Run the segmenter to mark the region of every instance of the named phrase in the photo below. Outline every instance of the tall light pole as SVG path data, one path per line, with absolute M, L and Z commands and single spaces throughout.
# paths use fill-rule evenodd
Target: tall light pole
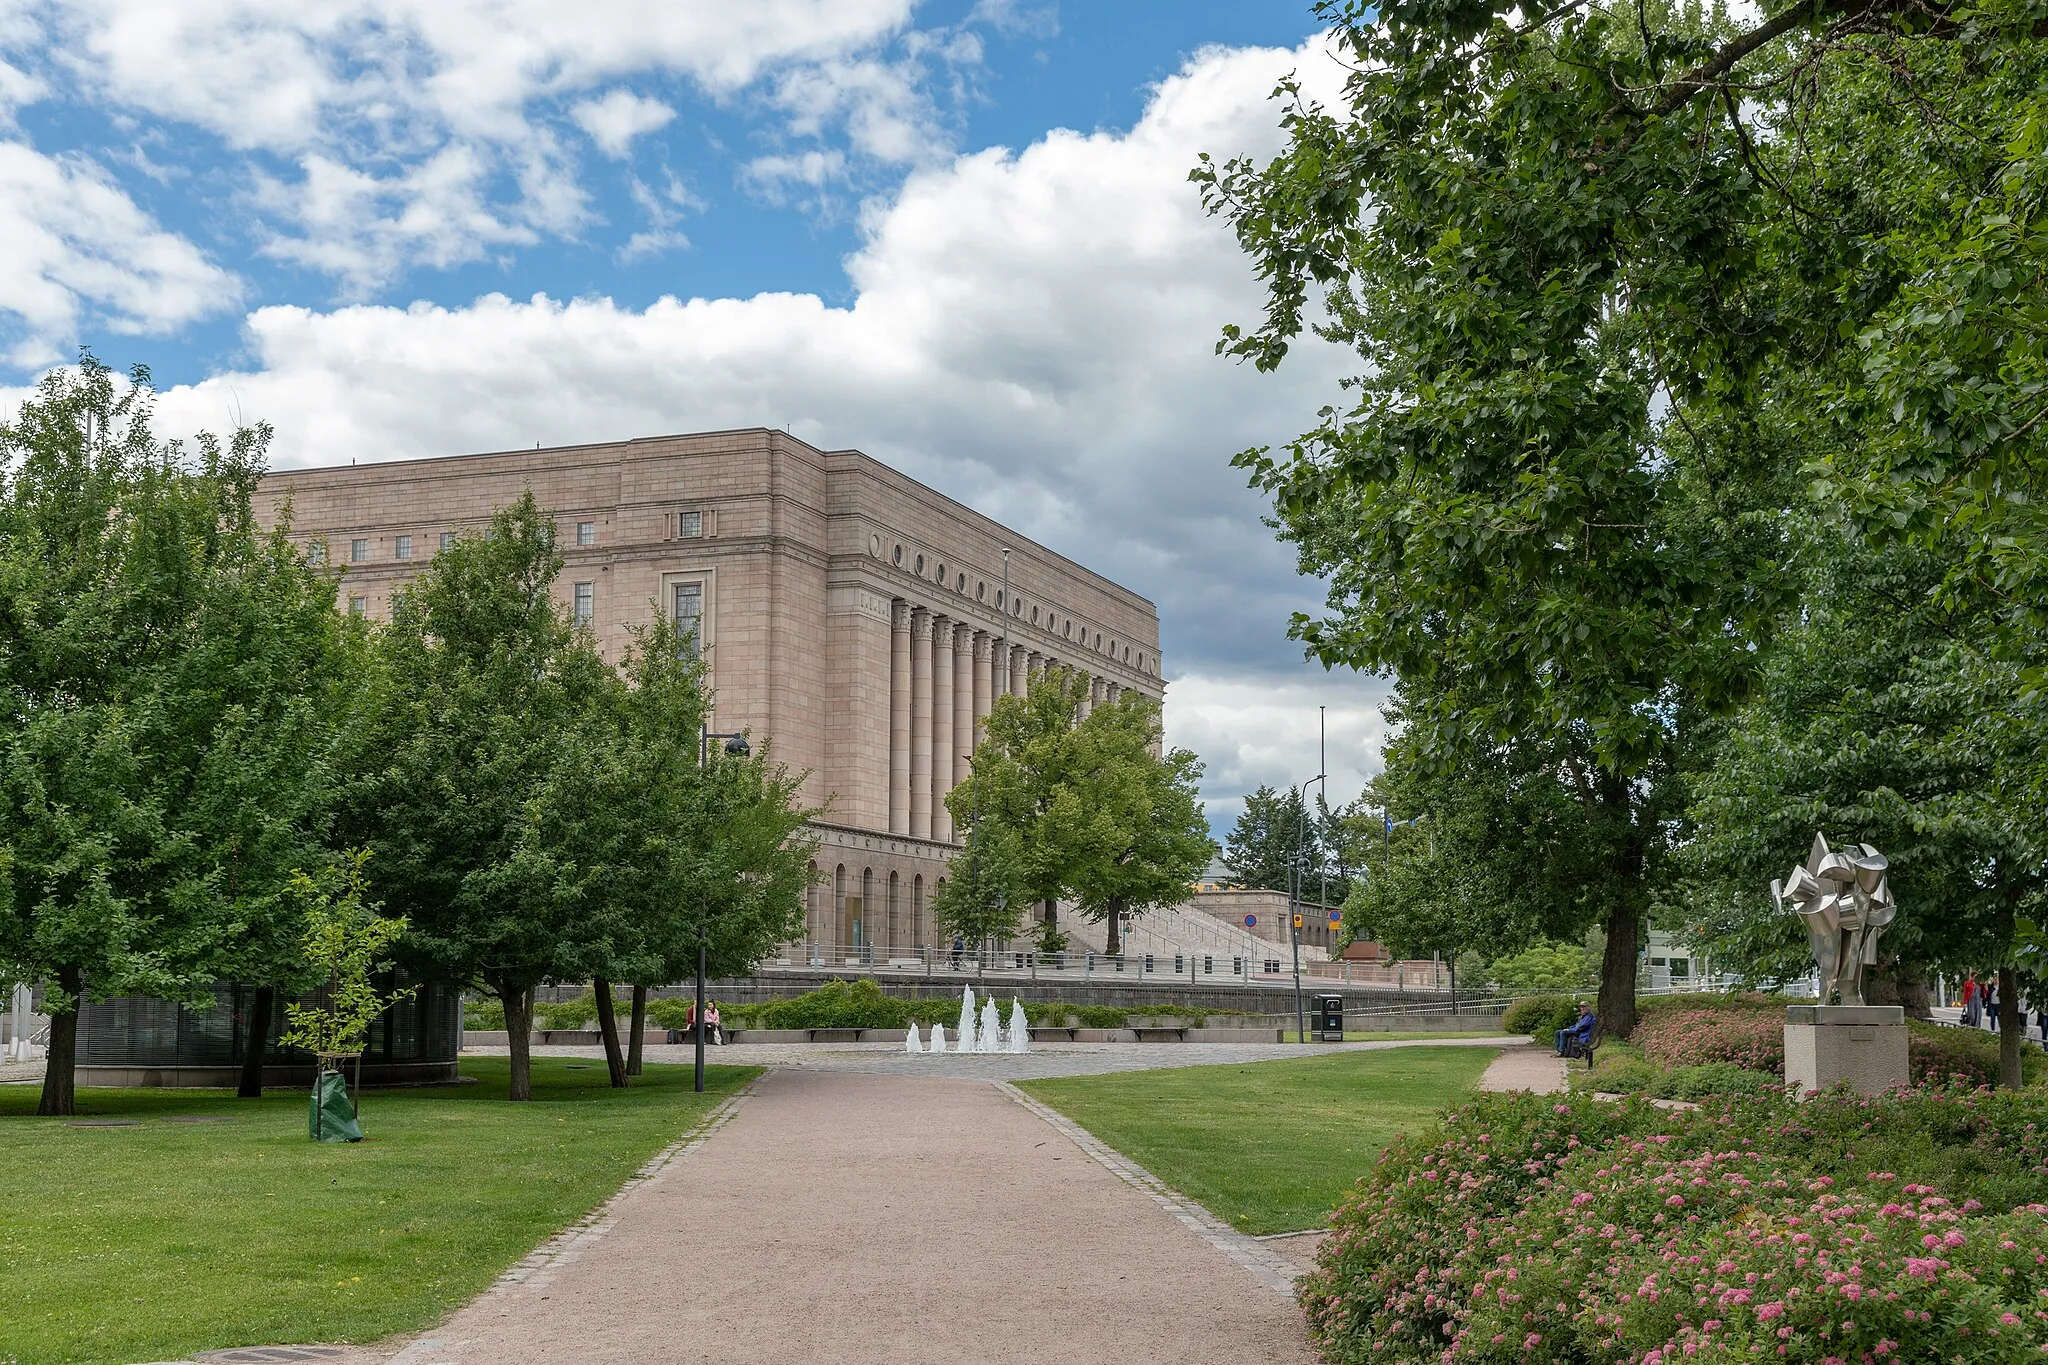
M 1321 782 L 1325 800 L 1327 791 L 1326 772 L 1320 772 L 1298 788 L 1297 843 L 1290 861 L 1290 905 L 1289 918 L 1293 960 L 1294 991 L 1296 1000 L 1298 1043 L 1305 1043 L 1305 1013 L 1301 980 L 1300 945 L 1301 918 L 1300 883 L 1304 869 L 1301 865 L 1306 854 L 1305 835 L 1307 805 L 1306 788 Z
M 708 888 L 699 886 L 700 911 L 695 982 L 694 1047 L 694 1091 L 702 1094 L 705 1088 L 706 984 L 708 946 Z M 710 742 L 714 739 L 724 740 L 723 752 L 742 759 L 750 754 L 750 747 L 743 733 L 709 733 L 708 722 L 700 729 L 700 771 L 708 767 Z

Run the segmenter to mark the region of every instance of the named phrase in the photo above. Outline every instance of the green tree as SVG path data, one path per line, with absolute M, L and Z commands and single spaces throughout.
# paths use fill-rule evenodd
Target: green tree
M 1319 857 L 1318 823 L 1311 817 L 1298 787 L 1280 791 L 1263 784 L 1246 798 L 1244 808 L 1226 840 L 1223 861 L 1234 877 L 1249 887 L 1287 891 L 1291 886 L 1290 869 L 1300 867 Z
M 969 945 L 1008 940 L 1017 933 L 1021 914 L 1032 900 L 1024 881 L 1020 831 L 1001 822 L 987 819 L 967 824 L 963 851 L 949 862 L 948 875 L 931 899 L 934 920 L 943 935 L 956 935 Z
M 390 623 L 375 635 L 375 675 L 349 796 L 348 837 L 371 851 L 370 879 L 378 898 L 410 923 L 403 947 L 423 972 L 463 986 L 479 984 L 503 1001 L 511 1049 L 510 1099 L 531 1098 L 529 1037 L 534 988 L 579 966 L 579 903 L 561 894 L 557 868 L 525 837 L 533 806 L 561 765 L 583 760 L 572 741 L 607 702 L 617 677 L 553 603 L 549 590 L 561 567 L 551 524 L 530 494 L 494 514 L 485 534 L 459 538 L 394 598 Z
M 958 827 L 971 830 L 986 822 L 1001 830 L 1003 854 L 1027 900 L 1052 905 L 1071 898 L 1090 920 L 1108 923 L 1107 949 L 1118 952 L 1123 919 L 1155 906 L 1181 904 L 1214 852 L 1196 791 L 1202 765 L 1188 750 L 1164 750 L 1158 702 L 1132 691 L 1080 714 L 1089 690 L 1089 675 L 1056 668 L 1034 680 L 1024 697 L 997 698 L 973 757 L 971 775 L 946 797 Z M 949 868 L 949 885 L 971 870 L 958 854 Z
M 367 855 L 357 853 L 313 874 L 295 873 L 290 888 L 304 915 L 301 945 L 313 996 L 311 1003 L 295 1001 L 286 1005 L 287 1026 L 279 1040 L 286 1045 L 303 1048 L 319 1057 L 359 1055 L 365 1050 L 371 1026 L 391 1005 L 414 994 L 415 986 L 381 993 L 373 982 L 374 973 L 390 970 L 392 963 L 382 956 L 406 928 L 404 920 L 382 917 L 364 901 L 363 863 Z
M 146 993 L 200 1003 L 223 976 L 285 985 L 298 964 L 298 910 L 288 890 L 292 870 L 323 863 L 334 726 L 356 679 L 327 578 L 290 547 L 281 531 L 259 532 L 250 506 L 270 433 L 266 427 L 239 429 L 224 443 L 202 433 L 191 450 L 153 435 L 148 373 L 138 367 L 125 386 L 88 354 L 76 371 L 51 374 L 0 433 L 0 685 L 9 719 L 0 733 L 0 839 L 12 881 L 0 917 L 0 974 L 48 981 L 53 1023 L 41 1111 L 72 1113 L 77 1009 L 82 1000 Z M 249 1021 L 259 1058 L 264 1019 Z
M 1547 941 L 1534 944 L 1520 952 L 1492 961 L 1487 970 L 1495 986 L 1506 991 L 1574 991 L 1582 989 L 1595 979 L 1595 969 L 1585 948 L 1578 944 Z
M 1883 937 L 1867 996 L 1875 1002 L 1896 1001 L 1925 1016 L 1927 979 L 1934 971 L 2013 970 L 2016 925 L 2041 907 L 2048 874 L 2039 808 L 2028 798 L 2027 777 L 2048 741 L 2048 700 L 2028 693 L 2019 664 L 1997 657 L 1979 618 L 1942 590 L 1952 567 L 1911 544 L 1895 544 L 1883 552 L 1814 527 L 1801 557 L 1804 611 L 1772 652 L 1753 701 L 1727 723 L 1693 779 L 1692 832 L 1679 857 L 1688 881 L 1672 897 L 1695 939 L 1711 946 L 1718 962 L 1764 982 L 1803 978 L 1813 966 L 1805 932 L 1795 917 L 1776 910 L 1765 888 L 1804 856 L 1817 830 L 1834 843 L 1868 841 L 1884 852 L 1900 913 Z M 2022 1023 L 2016 1019 L 2006 1043 L 2006 1082 L 2017 1085 Z
M 1426 733 L 1409 723 L 1416 686 L 1403 682 L 1386 711 L 1394 733 L 1385 750 L 1382 770 L 1346 819 L 1347 858 L 1362 871 L 1344 911 L 1346 939 L 1375 939 L 1406 957 L 1439 956 L 1455 965 L 1471 954 L 1498 961 L 1547 940 L 1579 941 L 1589 927 L 1613 921 L 1616 898 L 1636 894 L 1636 883 L 1617 887 L 1602 874 L 1645 827 L 1665 829 L 1677 814 L 1674 779 L 1638 783 L 1633 796 L 1642 807 L 1622 813 L 1586 798 L 1569 749 L 1544 751 L 1527 742 L 1469 747 L 1454 770 L 1436 759 Z M 1642 880 L 1659 885 L 1662 873 L 1653 865 Z M 1661 861 L 1667 840 L 1661 838 L 1649 851 Z

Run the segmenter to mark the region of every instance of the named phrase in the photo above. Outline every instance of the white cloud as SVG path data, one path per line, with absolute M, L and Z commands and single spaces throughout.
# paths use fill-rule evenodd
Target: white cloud
M 1305 665 L 1292 676 L 1234 677 L 1207 672 L 1187 674 L 1171 683 L 1165 720 L 1168 745 L 1190 749 L 1202 757 L 1207 768 L 1201 784 L 1212 829 L 1227 831 L 1243 808 L 1243 795 L 1265 784 L 1282 789 L 1305 784 L 1317 774 L 1319 761 L 1327 761 L 1328 800 L 1333 808 L 1349 803 L 1381 769 L 1381 752 L 1388 728 L 1379 708 L 1391 691 L 1391 683 Z
M 164 332 L 233 304 L 239 296 L 238 282 L 183 238 L 162 229 L 94 163 L 80 158 L 52 158 L 18 142 L 0 142 L 0 317 L 14 319 L 8 362 L 20 366 L 48 363 L 75 339 L 86 322 L 117 334 Z
M 263 217 L 254 226 L 268 254 L 339 275 L 345 295 L 360 296 L 415 266 L 443 267 L 482 259 L 505 245 L 574 234 L 592 220 L 574 163 L 555 142 L 573 121 L 610 157 L 623 157 L 631 140 L 674 117 L 667 104 L 620 89 L 579 99 L 625 77 L 689 82 L 714 99 L 727 99 L 766 77 L 789 79 L 809 66 L 862 69 L 875 49 L 917 37 L 908 27 L 915 0 L 622 0 L 596 5 L 565 5 L 556 0 L 214 0 L 112 0 L 50 9 L 36 21 L 14 0 L 0 2 L 0 128 L 11 105 L 49 93 L 47 77 L 60 79 L 67 96 L 205 131 L 239 154 L 257 190 L 245 206 Z M 836 115 L 865 146 L 898 147 L 908 135 L 900 96 L 850 94 Z
M 1221 324 L 1256 318 L 1260 292 L 1226 228 L 1203 215 L 1186 175 L 1197 153 L 1271 152 L 1281 139 L 1268 95 L 1278 74 L 1298 64 L 1307 80 L 1336 79 L 1314 51 L 1206 51 L 1161 86 L 1128 134 L 1056 132 L 1015 154 L 996 149 L 921 169 L 864 220 L 865 245 L 847 261 L 855 300 L 842 308 L 799 294 L 663 301 L 638 310 L 608 300 L 486 297 L 464 307 L 261 308 L 248 319 L 250 368 L 165 394 L 161 423 L 221 426 L 231 398 L 279 428 L 275 456 L 285 465 L 378 459 L 749 425 L 783 425 L 824 447 L 857 446 L 1151 596 L 1162 612 L 1172 725 L 1217 764 L 1210 791 L 1306 777 L 1298 737 L 1271 740 L 1327 700 L 1335 740 L 1366 746 L 1377 731 L 1376 687 L 1309 669 L 1283 635 L 1287 614 L 1317 597 L 1259 519 L 1264 508 L 1227 462 L 1242 447 L 1283 439 L 1307 427 L 1355 361 L 1335 348 L 1302 345 L 1277 375 L 1261 375 L 1212 355 Z
M 663 127 L 674 119 L 675 111 L 663 102 L 621 88 L 609 91 L 602 98 L 582 101 L 572 107 L 572 116 L 604 154 L 614 159 L 626 158 L 634 138 Z

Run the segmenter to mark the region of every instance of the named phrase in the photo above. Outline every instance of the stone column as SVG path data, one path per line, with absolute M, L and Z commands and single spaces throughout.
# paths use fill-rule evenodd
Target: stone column
M 984 736 L 982 726 L 991 711 L 993 697 L 993 663 L 994 641 L 987 632 L 975 632 L 973 640 L 972 663 L 972 723 L 970 732 L 977 744 Z
M 954 716 L 951 773 L 945 784 L 948 791 L 966 779 L 970 769 L 966 756 L 970 753 L 976 741 L 974 725 L 976 697 L 975 682 L 976 657 L 975 632 L 963 625 L 958 630 L 955 641 Z
M 933 619 L 928 610 L 913 609 L 911 629 L 910 816 L 910 834 L 915 838 L 929 839 L 932 831 L 932 665 Z
M 899 600 L 892 605 L 891 672 L 890 676 L 889 829 L 892 833 L 908 834 L 910 829 L 911 632 L 910 609 L 907 603 Z
M 1044 654 L 1032 650 L 1027 657 L 1027 688 L 1030 681 L 1035 681 L 1043 675 L 1046 660 Z
M 1008 665 L 1007 678 L 1009 694 L 1021 697 L 1025 695 L 1028 687 L 1027 667 L 1028 659 L 1028 651 L 1021 645 L 1008 646 Z
M 954 645 L 956 623 L 942 617 L 935 624 L 932 670 L 932 716 L 931 729 L 933 749 L 930 838 L 950 842 L 952 835 L 951 817 L 943 798 L 951 786 L 954 715 L 953 685 L 955 674 Z

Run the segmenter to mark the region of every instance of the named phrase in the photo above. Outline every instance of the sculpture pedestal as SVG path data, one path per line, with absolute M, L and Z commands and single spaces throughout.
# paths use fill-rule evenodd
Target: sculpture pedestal
M 1910 1083 L 1908 1039 L 1902 1006 L 1788 1006 L 1785 1030 L 1785 1078 L 1796 1094 L 1827 1089 L 1845 1082 L 1858 1093 L 1872 1095 Z

